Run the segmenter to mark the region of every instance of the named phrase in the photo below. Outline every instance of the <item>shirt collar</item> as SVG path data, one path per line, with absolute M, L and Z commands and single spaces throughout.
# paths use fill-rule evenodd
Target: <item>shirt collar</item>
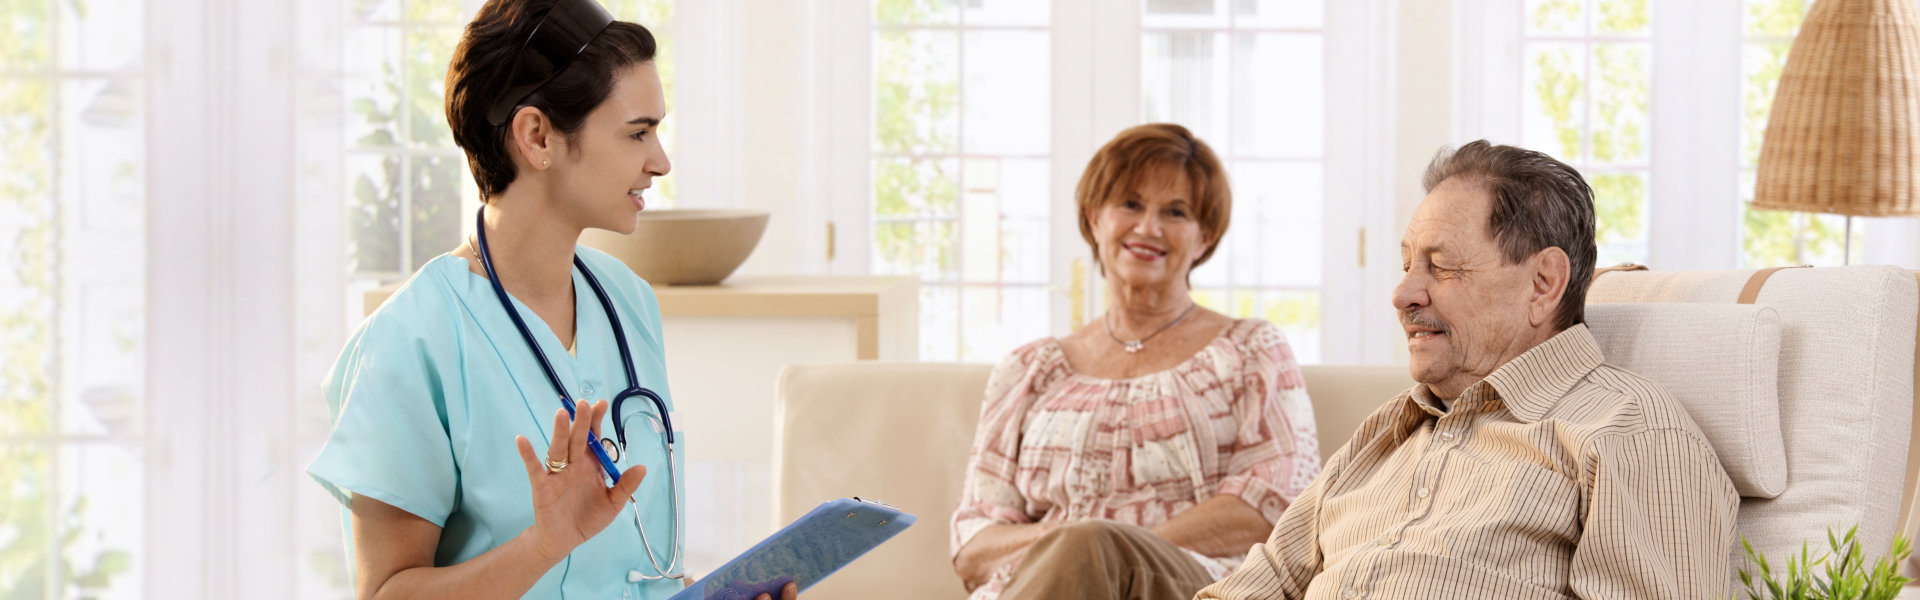
M 1576 324 L 1503 365 L 1474 387 L 1489 386 L 1505 403 L 1508 409 L 1516 418 L 1528 423 L 1540 421 L 1574 385 L 1583 379 L 1603 362 L 1603 357 L 1597 344 L 1585 324 Z
M 1500 367 L 1481 381 L 1470 386 L 1448 406 L 1435 397 L 1427 385 L 1416 384 L 1407 397 L 1413 408 L 1437 418 L 1452 412 L 1475 411 L 1490 402 L 1503 402 L 1513 415 L 1524 422 L 1538 422 L 1579 381 L 1604 361 L 1596 341 L 1584 324 L 1577 324 L 1529 350 Z

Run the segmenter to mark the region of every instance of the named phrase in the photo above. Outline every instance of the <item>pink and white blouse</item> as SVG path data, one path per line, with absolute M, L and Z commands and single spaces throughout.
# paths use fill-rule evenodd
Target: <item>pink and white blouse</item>
M 1069 522 L 1104 519 L 1150 528 L 1218 494 L 1236 495 L 1274 522 L 1321 469 L 1312 409 L 1294 355 L 1278 328 L 1262 319 L 1239 319 L 1195 355 L 1171 369 L 1127 379 L 1099 379 L 1072 371 L 1056 338 L 1043 338 L 1020 347 L 998 365 L 990 377 L 960 502 L 952 518 L 950 548 L 955 555 L 981 530 L 996 523 Z M 972 593 L 973 600 L 997 599 L 1018 565 L 1010 563 Z M 1244 556 L 1209 557 L 1187 551 L 1218 580 L 1240 564 Z

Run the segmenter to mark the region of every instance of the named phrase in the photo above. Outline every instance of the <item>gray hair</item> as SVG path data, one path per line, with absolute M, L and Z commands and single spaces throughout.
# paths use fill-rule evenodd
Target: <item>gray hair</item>
M 1422 179 L 1427 193 L 1454 177 L 1488 192 L 1494 200 L 1488 227 L 1507 264 L 1516 264 L 1544 249 L 1557 246 L 1567 254 L 1570 264 L 1569 280 L 1555 316 L 1555 329 L 1563 330 L 1584 322 L 1585 295 L 1591 282 L 1597 255 L 1595 237 L 1596 219 L 1592 189 L 1576 169 L 1541 152 L 1477 140 L 1456 149 L 1442 148 L 1432 159 Z

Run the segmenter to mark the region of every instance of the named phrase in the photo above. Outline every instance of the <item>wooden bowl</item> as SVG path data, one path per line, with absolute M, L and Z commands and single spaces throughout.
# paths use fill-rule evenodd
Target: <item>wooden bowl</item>
M 655 285 L 709 285 L 719 283 L 735 271 L 752 252 L 763 235 L 770 214 L 764 211 L 717 209 L 664 209 L 639 212 L 636 231 L 630 236 L 593 228 L 583 232 L 579 243 L 607 252 L 620 259 L 642 278 Z

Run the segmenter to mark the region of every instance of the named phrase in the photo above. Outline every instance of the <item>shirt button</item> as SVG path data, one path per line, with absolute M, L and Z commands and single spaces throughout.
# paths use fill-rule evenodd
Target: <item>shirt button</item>
M 1449 432 L 1445 432 L 1447 433 L 1442 433 L 1441 437 L 1442 441 L 1451 442 L 1455 438 L 1455 434 Z
M 1391 542 L 1388 538 L 1383 537 L 1377 540 L 1378 545 L 1383 547 L 1390 546 Z
M 1342 592 L 1342 597 L 1349 599 L 1357 597 L 1357 591 L 1349 589 Z
M 591 384 L 584 385 L 583 396 L 591 396 L 594 392 L 593 388 Z
M 1421 487 L 1416 491 L 1416 495 L 1420 498 L 1424 499 L 1428 496 L 1430 492 L 1429 488 Z

